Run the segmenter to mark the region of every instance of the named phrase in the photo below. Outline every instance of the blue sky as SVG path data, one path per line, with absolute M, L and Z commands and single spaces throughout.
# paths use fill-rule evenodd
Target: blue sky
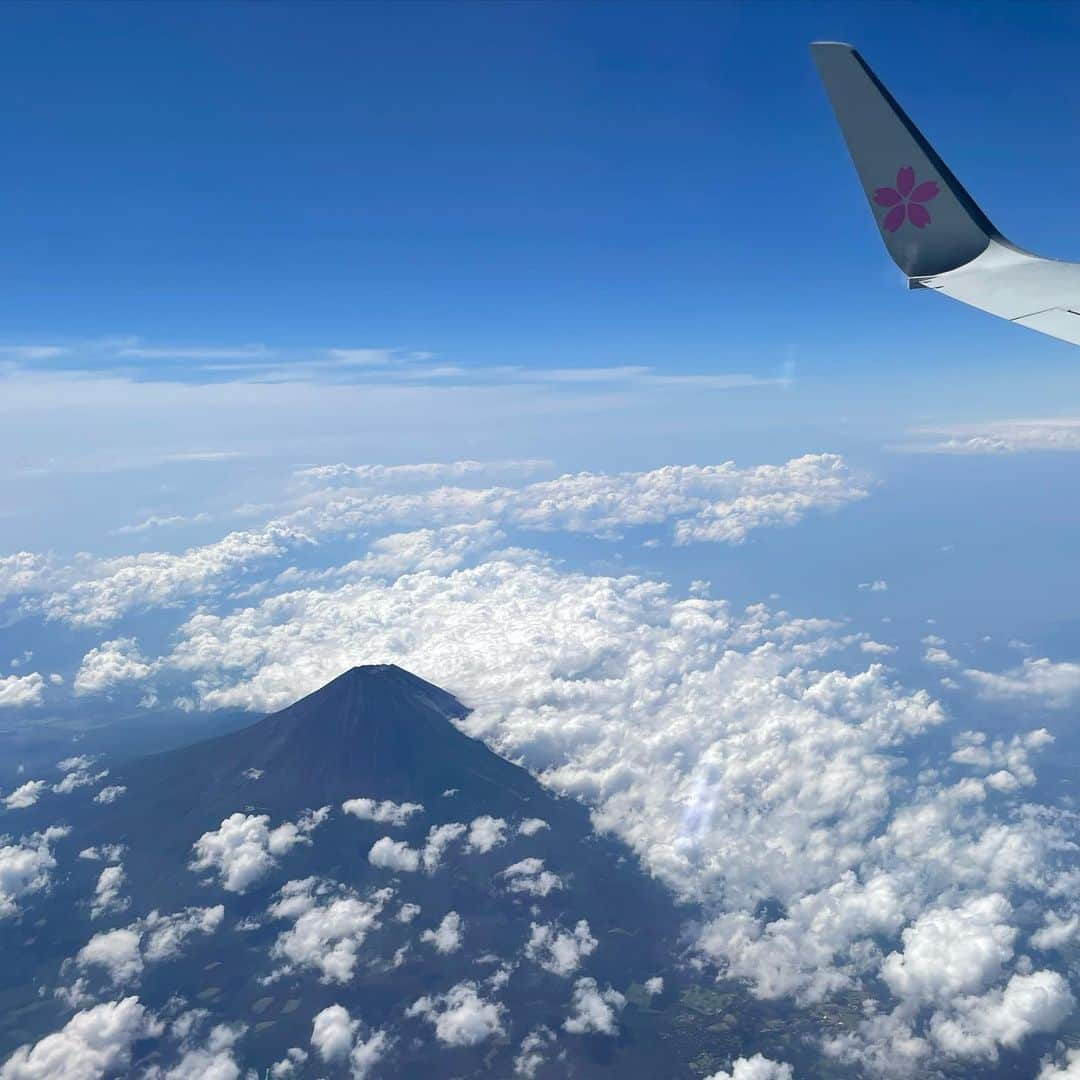
M 10 169 L 4 204 L 2 442 L 9 464 L 0 535 L 4 549 L 116 552 L 200 542 L 220 534 L 213 513 L 238 501 L 272 504 L 290 467 L 315 462 L 546 458 L 557 469 L 645 469 L 671 462 L 779 462 L 807 451 L 837 451 L 873 480 L 874 499 L 821 529 L 821 560 L 807 573 L 801 534 L 772 533 L 732 560 L 727 589 L 748 599 L 794 588 L 808 610 L 842 612 L 874 598 L 835 596 L 838 576 L 906 578 L 911 620 L 933 605 L 958 616 L 1052 626 L 1067 618 L 1079 516 L 1070 497 L 1073 455 L 976 458 L 892 452 L 1019 417 L 1069 417 L 1080 392 L 1075 350 L 928 294 L 908 293 L 879 242 L 806 47 L 811 39 L 848 39 L 858 46 L 1007 236 L 1050 255 L 1080 252 L 1070 233 L 1080 160 L 1070 133 L 1080 98 L 1074 63 L 1080 16 L 1070 4 L 717 4 L 85 5 L 12 7 L 0 52 Z M 963 574 L 932 554 L 969 531 Z M 186 524 L 144 535 L 123 530 L 150 516 L 186 518 Z M 990 575 L 1009 605 L 995 614 L 980 583 Z M 665 571 L 688 580 L 699 560 L 685 551 Z M 912 571 L 911 553 L 926 551 L 930 570 Z
M 1069 235 L 1080 160 L 1071 134 L 1080 94 L 1073 66 L 1080 15 L 1071 5 L 817 4 L 86 5 L 13 7 L 0 50 L 9 172 L 4 203 L 3 326 L 9 343 L 138 338 L 149 344 L 221 348 L 392 347 L 430 352 L 453 364 L 554 367 L 641 364 L 679 372 L 795 373 L 808 380 L 857 379 L 867 393 L 903 378 L 952 378 L 1025 377 L 1071 366 L 1071 350 L 905 290 L 878 243 L 805 46 L 815 37 L 855 41 L 1005 233 L 1037 249 L 1066 257 L 1080 248 Z M 176 358 L 153 365 L 183 379 L 198 373 Z M 996 405 L 1008 388 L 967 387 Z

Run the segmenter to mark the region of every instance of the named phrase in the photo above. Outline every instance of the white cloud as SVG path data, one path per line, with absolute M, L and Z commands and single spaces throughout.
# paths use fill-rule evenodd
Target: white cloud
M 837 509 L 868 495 L 838 455 L 817 453 L 783 463 L 738 469 L 732 462 L 710 466 L 669 466 L 643 473 L 568 475 L 515 488 L 442 487 L 420 492 L 387 493 L 367 488 L 310 493 L 296 509 L 258 529 L 231 533 L 220 540 L 177 553 L 149 552 L 57 567 L 25 552 L 6 569 L 7 587 L 27 602 L 34 596 L 47 616 L 79 626 L 105 626 L 131 611 L 165 606 L 220 593 L 238 574 L 328 536 L 379 525 L 419 526 L 420 532 L 376 540 L 367 571 L 396 574 L 408 567 L 446 571 L 468 554 L 496 542 L 501 534 L 492 525 L 610 536 L 627 527 L 671 525 L 674 543 L 715 542 L 738 544 L 758 528 L 794 525 L 811 511 Z M 142 677 L 138 655 L 118 662 L 91 652 L 82 685 L 90 692 L 109 676 Z M 434 526 L 459 530 L 455 540 L 432 531 Z
M 51 873 L 58 865 L 51 849 L 54 843 L 68 835 L 69 829 L 61 827 L 50 827 L 43 832 L 30 834 L 16 841 L 7 837 L 0 836 L 0 919 L 13 917 L 19 914 L 19 901 L 29 895 L 46 889 L 50 882 Z
M 373 1068 L 384 1058 L 392 1043 L 391 1037 L 383 1030 L 376 1031 L 365 1039 L 362 1035 L 364 1025 L 358 1020 L 352 1019 L 347 1009 L 341 1005 L 335 1004 L 324 1009 L 314 1017 L 311 1043 L 322 1061 L 328 1064 L 341 1064 L 347 1059 L 352 1080 L 367 1080 Z
M 127 789 L 126 785 L 109 785 L 101 789 L 94 797 L 94 802 L 101 804 L 110 804 L 115 802 L 126 793 Z
M 0 708 L 16 708 L 41 705 L 43 701 L 44 691 L 44 678 L 37 672 L 23 676 L 13 675 L 0 678 Z
M 646 980 L 644 984 L 644 989 L 649 995 L 654 996 L 663 993 L 664 985 L 664 979 L 660 976 L 655 976 Z
M 224 920 L 224 906 L 218 905 L 213 907 L 190 907 L 169 915 L 162 915 L 157 910 L 125 927 L 95 934 L 78 952 L 75 962 L 81 971 L 96 967 L 104 970 L 113 984 L 119 986 L 136 982 L 141 976 L 146 965 L 161 962 L 178 956 L 187 940 L 197 933 L 207 935 L 214 933 Z
M 86 755 L 80 755 L 67 758 L 57 763 L 57 768 L 66 775 L 51 788 L 54 793 L 69 794 L 77 789 L 91 785 L 103 779 L 109 775 L 109 770 L 105 769 L 95 772 L 91 771 L 97 758 Z
M 312 878 L 287 882 L 279 892 L 277 900 L 267 909 L 272 918 L 292 920 L 293 925 L 278 937 L 272 949 L 272 957 L 282 962 L 275 976 L 306 968 L 315 969 L 324 983 L 346 983 L 353 977 L 359 958 L 359 950 L 369 933 L 380 926 L 379 915 L 394 892 L 388 889 L 379 891 L 364 899 L 351 890 Z
M 475 818 L 470 824 L 465 851 L 485 854 L 506 842 L 506 831 L 508 827 L 506 820 L 486 815 Z
M 421 909 L 420 905 L 409 902 L 401 904 L 396 919 L 403 924 L 409 924 L 421 913 Z
M 884 656 L 893 654 L 898 651 L 897 647 L 892 645 L 881 643 L 870 639 L 860 641 L 859 646 L 861 651 L 869 655 L 876 656 Z
M 514 1076 L 534 1080 L 537 1072 L 546 1059 L 547 1050 L 556 1042 L 556 1035 L 545 1025 L 541 1025 L 529 1032 L 523 1040 L 514 1061 Z
M 34 1045 L 20 1047 L 0 1068 L 0 1080 L 97 1080 L 127 1071 L 131 1062 L 132 1045 L 138 1040 L 160 1035 L 163 1027 L 134 996 L 77 1012 L 61 1030 L 47 1036 Z
M 201 1044 L 187 1040 L 182 1044 L 180 1060 L 172 1067 L 165 1069 L 160 1066 L 152 1066 L 145 1075 L 145 1080 L 238 1080 L 242 1071 L 235 1058 L 236 1045 L 246 1032 L 247 1026 L 241 1023 L 215 1025 Z
M 1043 951 L 1059 949 L 1080 937 L 1080 914 L 1073 914 L 1069 916 L 1063 916 L 1053 911 L 1046 911 L 1044 915 L 1044 925 L 1031 935 L 1031 942 L 1034 947 Z
M 989 741 L 984 733 L 975 731 L 963 731 L 954 737 L 954 751 L 950 758 L 952 762 L 972 767 L 985 774 L 986 783 L 1000 791 L 1010 791 L 1022 785 L 1031 787 L 1036 781 L 1036 775 L 1030 763 L 1031 755 L 1051 745 L 1055 739 L 1044 727 L 1004 739 L 1000 738 Z
M 958 661 L 949 654 L 947 650 L 937 647 L 930 647 L 925 651 L 923 659 L 927 663 L 943 667 L 958 667 Z
M 466 826 L 460 823 L 447 823 L 439 826 L 434 826 L 429 830 L 421 857 L 424 868 L 428 873 L 434 873 L 438 868 L 449 845 L 461 838 L 465 834 Z
M 511 892 L 520 892 L 538 896 L 546 896 L 554 890 L 565 888 L 565 883 L 558 875 L 544 868 L 544 860 L 531 857 L 513 864 L 500 872 L 499 876 L 506 879 L 507 887 Z
M 935 908 L 924 913 L 902 933 L 903 951 L 889 954 L 882 965 L 882 977 L 896 996 L 917 1002 L 949 1001 L 961 994 L 977 993 L 999 978 L 1006 964 L 1012 958 L 1017 929 L 1009 923 L 1012 912 L 1010 903 L 998 893 L 974 898 L 957 908 Z
M 587 920 L 579 920 L 573 931 L 565 931 L 555 924 L 531 923 L 530 936 L 525 948 L 526 956 L 549 972 L 567 978 L 578 969 L 583 959 L 591 955 L 598 946 L 598 941 L 592 934 Z
M 97 882 L 91 908 L 91 917 L 95 918 L 106 913 L 125 910 L 130 904 L 130 899 L 120 896 L 125 880 L 125 874 L 121 865 L 110 865 L 103 869 Z
M 272 523 L 260 532 L 235 532 L 212 544 L 191 548 L 181 553 L 149 552 L 103 560 L 90 568 L 57 572 L 57 579 L 74 578 L 72 583 L 45 597 L 43 602 L 46 615 L 53 619 L 61 619 L 75 626 L 96 626 L 108 624 L 130 611 L 169 605 L 182 599 L 210 594 L 221 588 L 230 576 L 250 566 L 283 554 L 290 544 L 303 542 L 304 537 Z M 98 667 L 109 669 L 102 658 L 96 658 L 87 674 L 88 688 L 98 679 Z M 138 669 L 138 659 L 120 666 L 119 671 L 130 673 Z
M 543 830 L 551 828 L 547 822 L 540 818 L 529 818 L 522 821 L 518 826 L 517 831 L 519 835 L 529 837 L 534 835 Z
M 505 1008 L 502 1004 L 481 998 L 475 983 L 467 981 L 456 985 L 444 994 L 432 996 L 424 995 L 405 1010 L 408 1017 L 423 1017 L 434 1025 L 436 1038 L 447 1046 L 472 1046 L 504 1034 L 502 1024 Z
M 421 804 L 408 802 L 400 804 L 387 800 L 380 802 L 367 798 L 354 798 L 343 802 L 341 810 L 360 819 L 398 826 L 405 825 L 412 816 L 425 810 Z
M 1048 451 L 1071 452 L 1080 450 L 1080 419 L 1065 417 L 1040 419 L 1010 419 L 977 425 L 961 425 L 939 428 L 924 428 L 911 432 L 917 437 L 917 441 L 893 449 L 910 452 L 973 455 L 998 455 Z
M 277 865 L 277 860 L 299 845 L 311 843 L 309 834 L 327 819 L 329 806 L 316 811 L 304 813 L 296 822 L 285 822 L 271 830 L 268 815 L 251 815 L 237 812 L 223 820 L 219 829 L 204 833 L 194 844 L 195 856 L 190 865 L 194 871 L 216 871 L 224 888 L 229 891 L 243 893 Z
M 966 670 L 964 674 L 983 699 L 1001 701 L 1029 701 L 1053 708 L 1067 708 L 1075 701 L 1080 691 L 1080 663 L 1068 662 L 1054 662 L 1046 658 L 1028 658 L 1021 666 L 1002 673 L 994 673 L 973 669 Z
M 1060 906 L 1070 884 L 1068 822 L 1052 810 L 1021 805 L 1012 794 L 1027 784 L 1032 748 L 1007 739 L 955 747 L 962 757 L 905 769 L 919 736 L 946 719 L 926 692 L 908 692 L 882 664 L 844 670 L 867 637 L 825 620 L 797 619 L 759 604 L 740 611 L 700 593 L 681 599 L 657 580 L 575 573 L 532 551 L 473 549 L 453 566 L 431 557 L 444 529 L 483 522 L 604 534 L 638 524 L 697 530 L 710 517 L 704 506 L 679 504 L 700 496 L 697 474 L 656 472 L 619 477 L 570 477 L 519 488 L 443 488 L 405 495 L 337 486 L 331 495 L 313 491 L 279 534 L 315 537 L 394 525 L 435 527 L 430 536 L 403 535 L 354 564 L 355 575 L 283 580 L 223 615 L 209 602 L 180 629 L 175 650 L 160 663 L 171 677 L 191 676 L 193 698 L 206 707 L 278 708 L 358 662 L 397 662 L 457 694 L 474 712 L 460 726 L 510 758 L 521 761 L 553 789 L 587 801 L 600 828 L 618 833 L 681 898 L 706 902 L 714 912 L 699 943 L 724 976 L 742 980 L 757 996 L 818 1002 L 856 987 L 882 987 L 885 967 L 913 1001 L 919 999 L 918 944 L 935 918 L 999 896 L 1011 912 L 988 924 L 1007 933 L 1021 904 Z M 1011 952 L 970 992 L 951 982 L 915 1017 L 879 1011 L 836 1051 L 873 1068 L 889 1057 L 933 1068 L 948 1055 L 930 1027 L 956 1016 L 955 1001 L 1003 993 L 1024 964 Z M 564 883 L 538 859 L 525 859 L 502 873 L 503 887 L 541 897 Z M 430 871 L 468 826 L 434 826 L 425 845 L 405 849 Z M 738 469 L 743 494 L 762 495 Z
M 389 869 L 396 872 L 415 872 L 419 870 L 421 853 L 402 841 L 395 841 L 386 835 L 374 843 L 368 854 L 368 861 L 374 866 Z
M 858 584 L 858 589 L 873 592 L 881 592 L 888 591 L 888 585 L 885 580 L 878 579 L 871 581 Z
M 134 638 L 127 637 L 110 640 L 88 651 L 84 657 L 73 684 L 74 694 L 81 695 L 106 692 L 119 685 L 144 681 L 153 674 L 155 667 L 142 656 Z
M 287 1052 L 285 1057 L 271 1066 L 269 1072 L 269 1080 L 294 1080 L 300 1075 L 300 1071 L 308 1060 L 308 1053 L 299 1047 L 290 1047 Z
M 94 861 L 103 860 L 107 862 L 120 862 L 126 846 L 122 844 L 110 844 L 112 845 L 93 846 L 83 849 L 79 853 L 79 858 Z
M 460 950 L 463 943 L 463 921 L 460 915 L 455 911 L 450 911 L 444 916 L 439 925 L 434 931 L 429 929 L 422 932 L 420 940 L 431 944 L 441 954 L 449 954 Z
M 311 1044 L 323 1062 L 332 1063 L 344 1060 L 351 1048 L 355 1032 L 359 1025 L 357 1021 L 352 1020 L 348 1011 L 344 1006 L 336 1004 L 325 1008 L 314 1017 Z
M 1049 1059 L 1043 1062 L 1036 1080 L 1080 1080 L 1080 1048 L 1067 1050 L 1064 1060 L 1059 1063 Z
M 31 807 L 37 803 L 42 792 L 49 786 L 46 781 L 32 780 L 26 782 L 14 790 L 3 799 L 6 809 L 21 809 Z
M 594 978 L 580 978 L 575 984 L 571 1006 L 573 1011 L 563 1024 L 563 1029 L 572 1034 L 586 1034 L 593 1033 L 615 1036 L 618 1032 L 618 1015 L 626 1004 L 625 996 L 609 986 L 601 992 Z
M 776 1061 L 758 1053 L 749 1058 L 741 1057 L 735 1060 L 730 1071 L 720 1070 L 705 1080 L 793 1080 L 794 1072 L 789 1064 Z
M 952 1056 L 997 1061 L 999 1047 L 1015 1048 L 1031 1033 L 1054 1032 L 1075 1007 L 1075 1001 L 1062 975 L 1051 971 L 1037 971 L 1028 975 L 1014 974 L 1003 989 L 997 989 L 980 996 L 965 997 L 955 1001 L 949 1014 L 938 1013 L 931 1019 L 930 1034 L 939 1047 Z

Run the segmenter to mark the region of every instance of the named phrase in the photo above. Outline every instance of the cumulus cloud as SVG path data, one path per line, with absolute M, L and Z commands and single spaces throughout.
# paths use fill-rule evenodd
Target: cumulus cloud
M 359 1025 L 357 1021 L 353 1021 L 347 1009 L 338 1003 L 322 1010 L 314 1017 L 311 1044 L 322 1061 L 326 1063 L 339 1062 L 346 1057 L 351 1048 L 355 1032 Z
M 47 1036 L 32 1046 L 21 1046 L 0 1068 L 0 1080 L 96 1080 L 126 1072 L 131 1063 L 132 1046 L 138 1040 L 161 1035 L 164 1026 L 133 996 L 104 1004 L 76 1013 L 62 1029 Z
M 19 901 L 31 894 L 42 891 L 49 886 L 51 874 L 58 864 L 51 848 L 54 843 L 68 835 L 69 829 L 62 827 L 50 827 L 42 832 L 29 834 L 16 841 L 8 837 L 0 836 L 0 919 L 15 917 L 20 912 Z
M 1012 956 L 1017 929 L 1010 924 L 1011 906 L 1001 894 L 974 897 L 956 908 L 935 908 L 924 913 L 902 932 L 903 951 L 888 954 L 882 966 L 882 977 L 896 996 L 918 1002 L 949 1001 L 959 995 L 978 992 L 997 979 Z
M 232 533 L 215 543 L 192 548 L 180 553 L 149 552 L 103 560 L 75 575 L 70 571 L 59 574 L 60 578 L 76 576 L 71 584 L 43 598 L 44 613 L 51 619 L 60 619 L 76 626 L 102 626 L 114 621 L 129 611 L 170 605 L 182 599 L 202 596 L 217 590 L 234 574 L 246 568 L 285 553 L 290 544 L 303 543 L 304 536 L 272 523 L 260 531 Z M 122 663 L 120 670 L 131 670 L 131 663 Z M 96 680 L 92 668 L 87 678 Z
M 412 848 L 404 841 L 395 841 L 389 836 L 381 838 L 373 844 L 368 854 L 368 861 L 374 866 L 392 870 L 396 872 L 417 872 L 420 865 L 421 852 Z
M 380 802 L 367 798 L 354 798 L 343 802 L 341 810 L 360 819 L 398 826 L 405 825 L 413 815 L 423 812 L 424 808 L 422 804 L 408 802 L 400 804 L 387 800 Z
M 364 1038 L 362 1034 L 365 1026 L 358 1020 L 352 1019 L 347 1009 L 341 1005 L 335 1004 L 324 1009 L 314 1017 L 311 1044 L 323 1062 L 329 1064 L 339 1064 L 347 1061 L 352 1080 L 367 1080 L 373 1068 L 385 1057 L 391 1046 L 392 1040 L 389 1034 L 381 1029 Z
M 45 684 L 42 676 L 35 672 L 24 676 L 12 675 L 0 678 L 0 708 L 16 708 L 41 705 L 43 701 Z
M 513 864 L 500 872 L 499 876 L 505 880 L 507 888 L 512 892 L 519 892 L 541 897 L 546 896 L 554 890 L 566 887 L 563 879 L 556 874 L 544 868 L 544 860 L 531 857 Z
M 218 905 L 213 907 L 189 907 L 175 913 L 162 915 L 157 910 L 125 927 L 95 934 L 76 956 L 76 964 L 80 970 L 102 969 L 115 987 L 137 982 L 146 966 L 177 957 L 188 939 L 196 934 L 210 935 L 219 928 L 224 918 L 224 906 Z
M 538 818 L 529 818 L 524 820 L 518 825 L 517 830 L 518 834 L 524 836 L 529 837 L 534 835 L 543 830 L 551 828 L 545 820 Z
M 1044 915 L 1044 925 L 1031 934 L 1031 942 L 1034 947 L 1042 951 L 1059 949 L 1077 939 L 1080 934 L 1080 914 L 1062 915 L 1054 911 L 1046 911 Z
M 86 653 L 73 684 L 73 690 L 78 695 L 106 692 L 121 684 L 142 682 L 154 673 L 154 665 L 143 658 L 134 638 L 126 637 L 107 641 Z
M 845 1052 L 879 1062 L 888 1055 L 921 1068 L 951 1053 L 930 1027 L 956 1017 L 955 1001 L 1003 993 L 1013 977 L 1028 974 L 1013 951 L 975 989 L 917 990 L 919 943 L 945 911 L 958 919 L 969 903 L 1005 901 L 995 926 L 1016 927 L 1020 905 L 1062 907 L 1074 857 L 1069 822 L 1049 809 L 1020 804 L 1036 747 L 974 738 L 921 770 L 904 768 L 921 736 L 946 718 L 928 693 L 904 689 L 871 649 L 859 670 L 845 669 L 867 638 L 823 619 L 798 619 L 760 604 L 739 611 L 699 589 L 682 599 L 658 580 L 573 572 L 533 551 L 473 549 L 453 566 L 429 557 L 439 538 L 418 533 L 491 522 L 502 528 L 560 529 L 603 535 L 637 525 L 664 526 L 678 542 L 719 521 L 719 535 L 765 510 L 761 501 L 714 513 L 695 499 L 724 478 L 661 470 L 622 477 L 575 476 L 514 489 L 448 487 L 405 493 L 353 489 L 347 477 L 330 497 L 314 491 L 281 533 L 283 547 L 342 530 L 412 528 L 348 574 L 280 581 L 223 614 L 209 602 L 183 625 L 161 669 L 192 680 L 194 697 L 205 707 L 278 708 L 359 661 L 395 661 L 454 692 L 475 710 L 460 726 L 533 771 L 551 788 L 587 801 L 600 828 L 618 833 L 681 898 L 707 902 L 712 913 L 698 943 L 724 976 L 741 980 L 759 997 L 817 1002 L 860 986 L 878 988 L 882 1007 L 898 1001 L 884 978 L 887 961 L 904 1009 L 868 1017 Z M 1069 699 L 1073 672 L 1058 665 L 991 676 L 982 691 L 1010 676 L 1036 705 Z M 525 859 L 502 872 L 501 887 L 540 898 L 564 883 L 538 859 Z M 396 850 L 430 871 L 469 826 L 434 826 L 425 844 Z M 755 490 L 746 470 L 735 470 L 744 495 L 778 494 L 776 475 Z M 710 506 L 727 498 L 713 486 Z M 978 673 L 954 676 L 978 686 Z M 1033 683 L 1055 688 L 1031 695 Z
M 610 987 L 600 990 L 595 979 L 587 977 L 579 979 L 575 984 L 571 1006 L 572 1012 L 564 1022 L 563 1029 L 572 1034 L 603 1034 L 613 1036 L 618 1033 L 618 1015 L 625 1006 L 626 1000 L 624 995 Z
M 985 774 L 987 783 L 999 791 L 1009 791 L 1019 786 L 1032 786 L 1037 778 L 1030 761 L 1032 755 L 1054 743 L 1054 738 L 1044 727 L 1005 739 L 989 740 L 984 732 L 963 731 L 954 738 L 954 751 L 950 758 L 951 762 L 971 767 Z
M 454 910 L 446 914 L 435 930 L 427 929 L 421 935 L 421 941 L 432 944 L 436 951 L 442 954 L 449 954 L 460 950 L 463 943 L 463 921 L 460 915 Z
M 152 1066 L 145 1074 L 145 1080 L 237 1080 L 243 1074 L 235 1056 L 236 1045 L 247 1031 L 247 1026 L 241 1023 L 215 1025 L 201 1044 L 186 1039 L 181 1047 L 181 1055 L 179 1061 L 171 1067 Z
M 948 763 L 928 781 L 906 780 L 900 768 L 907 744 L 946 719 L 943 710 L 925 691 L 906 692 L 879 663 L 853 673 L 830 666 L 827 660 L 863 640 L 824 620 L 798 619 L 758 604 L 741 611 L 700 595 L 677 599 L 663 584 L 631 576 L 612 578 L 564 571 L 536 553 L 519 552 L 446 573 L 406 574 L 390 584 L 371 579 L 283 594 L 223 617 L 203 612 L 188 622 L 169 664 L 195 676 L 203 705 L 268 709 L 284 705 L 305 688 L 281 673 L 303 670 L 313 688 L 362 656 L 393 660 L 460 695 L 475 710 L 462 726 L 511 758 L 521 760 L 553 788 L 589 801 L 599 827 L 618 832 L 681 897 L 708 901 L 718 913 L 705 927 L 700 945 L 727 976 L 744 980 L 757 996 L 822 1000 L 878 973 L 886 955 L 875 943 L 892 941 L 923 912 L 946 906 L 959 887 L 973 895 L 1047 889 L 1060 880 L 1069 845 L 1061 824 L 1042 814 L 996 810 L 987 800 L 989 790 L 1007 797 L 1003 767 L 953 785 Z M 523 859 L 498 878 L 508 890 L 543 896 L 564 883 L 540 861 Z M 783 916 L 768 918 L 765 900 L 776 900 Z
M 387 889 L 378 891 L 365 898 L 347 888 L 313 878 L 286 882 L 268 909 L 271 918 L 291 920 L 293 926 L 279 935 L 272 949 L 272 957 L 282 963 L 274 973 L 275 977 L 307 968 L 315 970 L 323 983 L 347 983 L 353 976 L 359 960 L 359 950 L 369 933 L 380 926 L 379 916 L 394 891 Z
M 111 804 L 115 802 L 126 793 L 127 789 L 126 785 L 109 785 L 101 789 L 94 797 L 94 802 L 101 804 Z
M 730 1071 L 720 1070 L 705 1080 L 793 1080 L 794 1074 L 791 1065 L 767 1058 L 758 1052 L 749 1058 L 741 1057 L 735 1060 Z
M 407 901 L 400 906 L 396 919 L 403 924 L 410 924 L 421 912 L 421 906 Z
M 103 869 L 97 882 L 91 908 L 91 917 L 96 918 L 106 913 L 125 910 L 130 904 L 130 899 L 120 896 L 125 880 L 125 874 L 121 865 L 110 865 Z
M 299 845 L 311 843 L 309 834 L 327 819 L 330 807 L 323 807 L 316 811 L 308 811 L 295 822 L 286 822 L 271 829 L 269 815 L 254 815 L 237 812 L 223 820 L 219 829 L 204 833 L 194 844 L 195 855 L 190 865 L 193 871 L 216 871 L 223 887 L 228 891 L 243 893 L 277 865 L 277 860 Z
M 507 822 L 500 818 L 495 818 L 488 815 L 483 815 L 470 822 L 465 851 L 479 853 L 486 853 L 505 843 L 506 838 Z
M 107 862 L 120 862 L 126 846 L 122 844 L 107 844 L 99 846 L 93 846 L 83 849 L 79 853 L 79 858 L 94 861 L 103 860 Z
M 109 769 L 104 769 L 96 772 L 92 771 L 96 758 L 86 755 L 78 755 L 64 759 L 57 763 L 57 768 L 65 774 L 61 780 L 51 788 L 54 793 L 69 794 L 77 789 L 91 785 L 103 779 L 109 775 Z
M 964 674 L 982 699 L 998 701 L 1028 701 L 1053 708 L 1067 708 L 1075 701 L 1080 690 L 1080 662 L 1054 662 L 1046 658 L 1028 658 L 1020 666 L 1005 672 L 995 673 L 974 669 L 965 670 Z
M 395 841 L 390 837 L 382 837 L 369 849 L 368 859 L 371 864 L 397 872 L 415 873 L 422 867 L 429 875 L 437 871 L 448 847 L 466 833 L 466 825 L 459 823 L 448 823 L 430 827 L 423 847 L 418 849 L 410 847 L 405 841 Z
M 465 834 L 466 826 L 460 823 L 447 823 L 439 826 L 434 826 L 429 830 L 421 856 L 421 860 L 425 870 L 429 873 L 434 873 L 440 865 L 444 854 L 451 844 L 458 840 Z
M 269 1080 L 292 1080 L 301 1075 L 300 1071 L 308 1060 L 308 1053 L 299 1047 L 290 1047 L 285 1057 L 271 1066 L 269 1072 Z
M 1074 1008 L 1075 1001 L 1064 978 L 1055 971 L 1038 971 L 1027 975 L 1014 974 L 1005 986 L 980 996 L 965 996 L 954 1002 L 949 1013 L 936 1013 L 930 1023 L 931 1037 L 943 1051 L 954 1057 L 997 1061 L 1000 1047 L 1015 1048 L 1031 1033 L 1054 1032 Z
M 1070 1049 L 1065 1054 L 1063 1060 L 1056 1062 L 1050 1059 L 1043 1061 L 1036 1080 L 1080 1080 L 1080 1049 Z
M 423 1017 L 434 1026 L 436 1037 L 441 1043 L 450 1046 L 472 1046 L 504 1034 L 502 1023 L 506 1008 L 501 1003 L 489 1001 L 481 997 L 475 982 L 465 981 L 457 984 L 444 994 L 432 996 L 424 995 L 405 1010 L 408 1017 Z
M 3 799 L 6 809 L 18 809 L 29 808 L 37 803 L 42 792 L 49 786 L 46 781 L 32 780 L 26 782 L 14 790 Z
M 370 484 L 370 474 L 352 474 L 356 489 L 335 486 L 306 496 L 299 507 L 255 530 L 233 532 L 218 541 L 176 553 L 149 552 L 59 566 L 32 554 L 6 558 L 19 560 L 0 565 L 0 584 L 47 614 L 77 626 L 104 626 L 129 612 L 195 600 L 223 591 L 236 576 L 331 535 L 390 524 L 422 527 L 409 540 L 377 541 L 371 572 L 396 573 L 407 567 L 446 570 L 478 547 L 498 540 L 491 523 L 532 530 L 559 531 L 611 536 L 628 527 L 670 525 L 674 543 L 712 542 L 741 543 L 754 529 L 793 525 L 814 510 L 835 510 L 868 495 L 838 455 L 814 453 L 780 464 L 738 468 L 732 462 L 706 466 L 668 466 L 648 472 L 611 474 L 581 473 L 514 487 L 443 486 L 417 491 L 386 491 Z M 121 659 L 119 665 L 96 655 L 86 671 L 87 692 L 112 670 L 119 674 L 139 671 L 140 660 Z M 437 544 L 422 533 L 433 526 L 460 530 L 456 541 L 444 536 Z M 466 527 L 479 526 L 491 535 L 471 537 Z
M 531 923 L 530 936 L 525 948 L 525 955 L 548 972 L 567 978 L 580 966 L 582 960 L 592 954 L 598 946 L 598 941 L 592 934 L 587 920 L 579 920 L 572 932 L 564 930 L 554 924 Z
M 1042 419 L 1011 419 L 979 425 L 962 425 L 940 428 L 925 428 L 912 432 L 915 441 L 893 449 L 910 452 L 967 455 L 1003 455 L 1046 451 L 1069 452 L 1080 450 L 1080 419 L 1066 417 Z
M 519 1051 L 514 1060 L 514 1076 L 532 1080 L 546 1060 L 548 1051 L 556 1041 L 556 1036 L 546 1025 L 540 1025 L 528 1033 L 522 1041 Z

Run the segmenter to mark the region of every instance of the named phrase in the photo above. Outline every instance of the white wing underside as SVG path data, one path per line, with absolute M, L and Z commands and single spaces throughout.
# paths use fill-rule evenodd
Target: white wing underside
M 962 267 L 934 276 L 910 279 L 911 286 L 929 288 L 984 311 L 1075 345 L 1080 345 L 1080 264 L 1052 260 L 1033 255 L 993 239 L 983 253 Z

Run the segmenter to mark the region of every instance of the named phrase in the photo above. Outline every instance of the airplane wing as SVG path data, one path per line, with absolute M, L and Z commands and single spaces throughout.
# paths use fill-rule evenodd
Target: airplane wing
M 1010 244 L 996 229 L 853 47 L 844 43 L 818 42 L 810 47 L 887 250 L 908 279 L 909 288 L 929 288 L 1000 317 L 1080 346 L 1080 264 L 1044 258 Z

